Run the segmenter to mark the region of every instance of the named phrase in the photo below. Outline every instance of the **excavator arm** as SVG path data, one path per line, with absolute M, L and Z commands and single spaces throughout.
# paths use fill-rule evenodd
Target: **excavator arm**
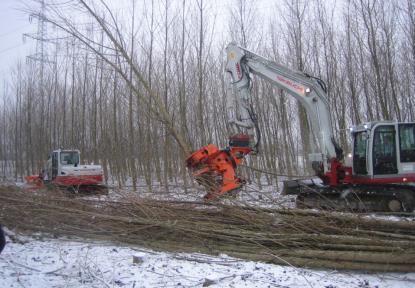
M 273 85 L 285 91 L 299 101 L 305 108 L 319 145 L 319 153 L 310 154 L 309 157 L 317 174 L 327 183 L 333 185 L 337 184 L 341 175 L 342 166 L 340 162 L 342 158 L 342 151 L 334 140 L 328 102 L 326 96 L 326 87 L 322 80 L 308 75 L 303 72 L 292 70 L 236 45 L 232 43 L 226 47 L 227 55 L 226 71 L 230 80 L 227 105 L 228 117 L 228 123 L 232 132 L 228 147 L 221 149 L 214 145 L 210 144 L 193 153 L 185 162 L 198 182 L 207 188 L 208 192 L 205 199 L 213 199 L 242 186 L 245 182 L 236 175 L 237 166 L 241 164 L 244 157 L 250 153 L 257 152 L 260 139 L 260 133 L 251 101 L 251 73 L 268 81 Z

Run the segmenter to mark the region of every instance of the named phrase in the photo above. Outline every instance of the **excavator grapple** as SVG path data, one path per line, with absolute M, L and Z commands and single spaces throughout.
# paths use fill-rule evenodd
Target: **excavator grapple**
M 207 200 L 212 200 L 224 194 L 239 188 L 246 182 L 235 174 L 238 165 L 242 164 L 243 158 L 253 150 L 249 146 L 249 135 L 240 135 L 235 135 L 230 138 L 230 145 L 224 149 L 219 149 L 216 145 L 212 144 L 207 145 L 196 151 L 187 158 L 186 165 L 191 172 L 197 183 L 205 187 L 208 192 L 204 198 Z

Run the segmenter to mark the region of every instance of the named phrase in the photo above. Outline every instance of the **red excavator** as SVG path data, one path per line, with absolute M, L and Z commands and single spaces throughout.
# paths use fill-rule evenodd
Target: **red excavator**
M 38 187 L 47 186 L 52 186 L 76 192 L 85 193 L 93 193 L 104 194 L 108 192 L 108 189 L 103 181 L 103 168 L 99 165 L 80 165 L 80 150 L 63 150 L 59 149 L 52 152 L 42 172 L 38 175 L 27 176 L 25 181 Z
M 214 145 L 210 144 L 193 153 L 185 162 L 199 183 L 205 186 L 208 192 L 204 199 L 211 200 L 243 186 L 244 182 L 237 174 L 237 168 L 248 154 L 257 152 L 260 139 L 260 131 L 251 102 L 251 73 L 267 81 L 297 99 L 305 109 L 315 137 L 317 146 L 316 152 L 309 154 L 309 159 L 317 178 L 285 181 L 283 193 L 297 195 L 297 207 L 310 207 L 354 211 L 413 211 L 415 206 L 415 122 L 405 123 L 393 121 L 379 121 L 366 123 L 350 128 L 353 146 L 351 166 L 345 164 L 343 151 L 334 138 L 330 111 L 328 103 L 326 85 L 322 80 L 302 72 L 289 69 L 232 43 L 227 48 L 227 59 L 226 70 L 230 78 L 231 99 L 228 99 L 229 123 L 233 131 L 228 147 L 221 149 Z

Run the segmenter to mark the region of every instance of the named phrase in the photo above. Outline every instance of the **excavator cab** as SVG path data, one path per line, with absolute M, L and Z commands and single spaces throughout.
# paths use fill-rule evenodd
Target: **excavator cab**
M 80 159 L 80 150 L 54 150 L 50 155 L 46 163 L 45 167 L 42 171 L 42 177 L 44 181 L 51 181 L 55 180 L 58 176 L 63 175 L 62 171 L 65 166 L 72 166 L 76 167 L 79 163 Z
M 353 175 L 358 177 L 375 179 L 374 181 L 386 180 L 394 177 L 411 176 L 415 173 L 415 123 L 383 122 L 372 122 L 357 126 L 351 128 L 353 138 Z M 405 182 L 404 177 L 401 182 Z

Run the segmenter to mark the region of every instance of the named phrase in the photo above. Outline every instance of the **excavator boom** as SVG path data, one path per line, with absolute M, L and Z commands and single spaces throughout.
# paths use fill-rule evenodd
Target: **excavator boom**
M 227 58 L 226 69 L 229 87 L 227 97 L 228 125 L 232 134 L 228 147 L 221 149 L 214 145 L 210 144 L 193 153 L 186 161 L 188 167 L 199 183 L 206 187 L 208 191 L 206 198 L 210 200 L 240 187 L 245 182 L 236 175 L 237 166 L 242 163 L 242 158 L 250 153 L 257 153 L 261 136 L 257 122 L 257 118 L 251 102 L 251 81 L 250 72 L 260 77 L 269 81 L 274 85 L 285 90 L 301 102 L 311 116 L 311 122 L 315 131 L 319 131 L 318 138 L 322 153 L 310 154 L 312 161 L 319 164 L 314 165 L 320 169 L 319 174 L 330 173 L 329 167 L 337 158 L 338 154 L 337 147 L 333 139 L 330 115 L 324 89 L 326 88 L 319 80 L 299 71 L 294 71 L 238 46 L 231 42 L 226 48 Z M 333 174 L 327 174 L 330 179 Z M 335 162 L 333 166 L 339 166 Z

